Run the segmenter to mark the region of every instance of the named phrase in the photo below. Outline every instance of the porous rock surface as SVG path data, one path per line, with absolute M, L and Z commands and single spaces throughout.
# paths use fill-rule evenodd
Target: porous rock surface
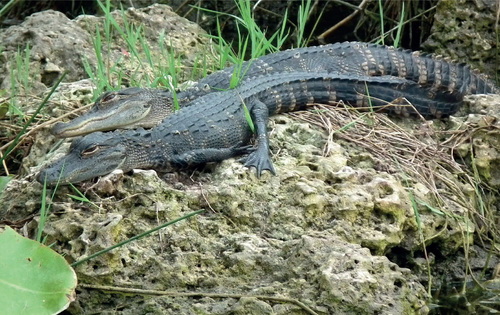
M 445 56 L 458 61 L 468 63 L 481 71 L 494 77 L 500 70 L 498 59 L 499 50 L 497 33 L 495 31 L 498 27 L 498 11 L 499 9 L 497 0 L 478 0 L 474 1 L 462 0 L 442 0 L 438 2 L 430 37 L 423 43 L 423 49 Z
M 213 292 L 223 294 L 241 294 L 243 298 L 224 298 L 194 302 L 188 299 L 155 298 L 143 305 L 137 301 L 124 309 L 131 312 L 143 309 L 166 307 L 173 314 L 191 314 L 202 310 L 210 314 L 229 314 L 240 310 L 242 314 L 258 313 L 263 314 L 306 314 L 298 306 L 288 302 L 278 303 L 250 296 L 276 296 L 297 299 L 319 313 L 426 313 L 426 291 L 408 269 L 399 267 L 381 255 L 390 248 L 402 243 L 404 238 L 415 238 L 415 222 L 407 192 L 394 176 L 348 165 L 345 149 L 337 144 L 326 158 L 320 154 L 325 140 L 324 132 L 305 123 L 279 116 L 274 122 L 273 146 L 280 146 L 275 159 L 279 176 L 264 175 L 260 180 L 235 160 L 228 160 L 203 172 L 198 171 L 189 179 L 189 173 L 171 174 L 169 179 L 162 179 L 153 171 L 138 171 L 131 175 L 119 174 L 97 185 L 87 194 L 96 205 L 75 203 L 68 195 L 72 191 L 67 187 L 58 188 L 46 229 L 49 243 L 56 242 L 56 249 L 72 262 L 168 221 L 198 209 L 207 209 L 204 213 L 97 258 L 76 268 L 81 283 L 103 284 L 148 289 L 184 292 Z M 41 184 L 19 180 L 10 184 L 2 205 L 11 208 L 11 216 L 25 216 L 39 208 L 40 195 L 27 194 L 27 190 L 41 192 Z M 100 303 L 111 303 L 107 295 L 96 297 L 90 291 L 80 297 L 72 307 L 75 313 L 102 310 Z M 21 193 L 38 202 L 19 207 Z M 27 225 L 27 231 L 35 232 L 37 219 Z M 113 307 L 121 303 L 121 297 L 113 298 Z
M 471 156 L 474 156 L 474 161 L 482 180 L 490 187 L 496 189 L 500 188 L 500 139 L 498 131 L 500 127 L 500 95 L 476 95 L 469 96 L 467 104 L 471 113 L 465 116 L 451 118 L 451 124 L 453 129 L 466 129 L 471 140 L 461 143 L 454 152 L 464 160 L 471 161 Z

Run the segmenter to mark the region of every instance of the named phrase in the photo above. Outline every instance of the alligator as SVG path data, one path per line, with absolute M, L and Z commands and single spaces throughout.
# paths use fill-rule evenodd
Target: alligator
M 473 94 L 498 92 L 498 88 L 493 83 L 464 64 L 449 62 L 442 58 L 418 52 L 373 44 L 357 42 L 346 42 L 327 45 L 287 50 L 264 56 L 214 73 L 201 80 L 193 87 L 176 94 L 179 107 L 189 106 L 193 100 L 207 94 L 230 88 L 233 75 L 243 77 L 242 82 L 254 77 L 267 74 L 291 72 L 316 73 L 327 73 L 339 75 L 349 75 L 354 79 L 362 79 L 367 76 L 373 77 L 392 76 L 415 82 L 425 88 L 429 98 L 434 98 L 436 93 L 446 90 L 453 92 L 457 91 L 463 94 Z M 89 112 L 67 123 L 58 123 L 52 127 L 52 134 L 61 137 L 71 137 L 84 135 L 96 131 L 104 131 L 117 129 L 150 128 L 155 126 L 174 111 L 174 94 L 169 90 L 157 90 L 133 87 L 119 91 L 107 92 L 98 98 Z M 438 117 L 438 113 L 430 113 L 429 118 Z
M 350 75 L 322 72 L 318 73 L 298 72 L 282 72 L 262 75 L 250 78 L 236 88 L 207 94 L 196 99 L 188 106 L 184 107 L 168 116 L 158 125 L 148 130 L 141 128 L 134 130 L 117 130 L 110 132 L 95 132 L 73 140 L 68 153 L 42 170 L 37 177 L 38 181 L 50 184 L 61 183 L 75 183 L 110 173 L 116 169 L 127 171 L 135 168 L 165 170 L 218 161 L 244 154 L 249 154 L 243 160 L 246 167 L 255 167 L 259 177 L 264 170 L 275 173 L 269 154 L 267 127 L 268 116 L 280 113 L 301 110 L 315 103 L 332 104 L 341 99 L 359 107 L 368 107 L 386 106 L 389 111 L 399 115 L 421 114 L 425 116 L 448 115 L 456 111 L 461 105 L 463 95 L 461 91 L 455 90 L 449 91 L 449 84 L 444 85 L 442 89 L 434 91 L 433 98 L 428 97 L 429 88 L 424 88 L 415 81 L 393 76 L 372 77 L 368 76 L 354 78 Z M 387 102 L 399 99 L 407 98 L 414 106 L 387 106 Z M 254 124 L 256 145 L 249 145 L 253 133 L 251 128 Z M 249 121 L 246 114 L 250 114 L 252 125 Z M 460 80 L 457 86 L 464 85 Z

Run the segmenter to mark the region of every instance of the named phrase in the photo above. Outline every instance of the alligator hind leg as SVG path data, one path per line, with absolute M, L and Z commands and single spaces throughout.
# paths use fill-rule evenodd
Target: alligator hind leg
M 244 165 L 248 167 L 256 167 L 257 175 L 259 178 L 263 170 L 268 170 L 275 175 L 276 173 L 269 154 L 269 143 L 267 129 L 269 114 L 268 106 L 259 100 L 253 100 L 252 108 L 250 112 L 253 120 L 257 137 L 257 149 L 244 159 Z

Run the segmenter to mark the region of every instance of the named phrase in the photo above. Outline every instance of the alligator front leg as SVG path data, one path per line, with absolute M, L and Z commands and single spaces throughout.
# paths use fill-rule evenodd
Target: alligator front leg
M 260 177 L 263 170 L 269 170 L 272 174 L 276 175 L 269 153 L 269 142 L 267 129 L 269 114 L 268 106 L 259 100 L 255 99 L 251 105 L 251 109 L 250 113 L 254 124 L 257 137 L 257 147 L 255 151 L 250 154 L 243 160 L 245 161 L 244 165 L 248 167 L 255 167 L 257 172 L 257 176 Z
M 229 158 L 240 155 L 247 154 L 254 151 L 253 146 L 249 145 L 245 146 L 238 145 L 228 148 L 214 148 L 198 149 L 189 151 L 182 154 L 174 156 L 169 159 L 172 164 L 183 167 L 188 166 L 210 162 L 215 162 L 222 161 Z

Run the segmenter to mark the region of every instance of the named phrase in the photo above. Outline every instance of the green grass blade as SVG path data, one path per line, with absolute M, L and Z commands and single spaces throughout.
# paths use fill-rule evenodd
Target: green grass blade
M 51 90 L 38 107 L 30 118 L 24 125 L 22 129 L 16 136 L 16 137 L 12 143 L 7 149 L 5 153 L 1 158 L 0 156 L 0 162 L 3 162 L 11 152 L 15 146 L 16 146 L 19 141 L 20 137 L 25 133 L 27 129 L 32 123 L 43 107 L 44 107 L 48 100 L 52 95 L 64 78 L 68 72 L 69 71 L 65 71 L 58 80 Z
M 397 26 L 397 31 L 396 36 L 394 41 L 393 46 L 397 48 L 400 44 L 402 35 L 402 31 L 405 24 L 404 21 L 406 16 L 405 5 L 405 1 L 401 2 L 402 8 L 401 6 L 400 20 Z
M 305 28 L 307 21 L 311 8 L 311 0 L 306 0 L 305 4 L 304 1 L 305 0 L 301 0 L 301 4 L 299 7 L 298 19 L 297 30 L 297 43 L 298 47 L 302 47 L 306 46 L 307 42 L 304 38 L 304 34 Z
M 46 179 L 44 179 L 44 182 L 42 190 L 42 196 L 40 212 L 40 220 L 38 224 L 38 227 L 36 240 L 41 243 L 42 235 L 42 234 L 48 214 L 48 207 L 46 204 L 47 187 L 46 183 Z
M 381 37 L 381 44 L 384 45 L 385 45 L 384 41 L 385 37 L 384 26 L 384 18 L 383 5 L 382 0 L 378 0 L 379 16 L 380 21 Z
M 19 0 L 10 0 L 8 3 L 3 6 L 0 10 L 0 17 L 7 13 L 13 6 L 19 2 Z
M 85 195 L 72 184 L 71 183 L 69 184 L 72 188 L 78 195 L 79 196 L 68 194 L 68 196 L 75 200 L 77 200 L 81 202 L 87 203 L 99 209 L 99 206 L 94 203 L 88 199 Z
M 203 209 L 188 214 L 184 216 L 174 220 L 168 222 L 145 232 L 128 239 L 110 247 L 95 253 L 85 258 L 75 262 L 71 264 L 71 267 L 74 267 L 80 264 L 96 257 L 112 250 L 116 248 L 124 245 L 135 240 L 137 240 L 154 232 L 158 230 L 188 218 L 198 214 L 204 211 Z
M 46 220 L 47 220 L 50 208 L 50 204 L 46 206 L 47 187 L 46 182 L 46 178 L 44 178 L 44 182 L 42 192 L 41 208 L 40 213 L 40 220 L 38 224 L 37 235 L 37 241 L 43 244 L 44 245 L 46 237 L 42 242 L 42 233 L 44 229 Z M 51 199 L 52 200 L 54 199 L 57 189 L 58 189 L 60 177 L 62 176 L 64 168 L 64 163 L 63 165 L 60 174 L 60 176 L 52 194 Z

